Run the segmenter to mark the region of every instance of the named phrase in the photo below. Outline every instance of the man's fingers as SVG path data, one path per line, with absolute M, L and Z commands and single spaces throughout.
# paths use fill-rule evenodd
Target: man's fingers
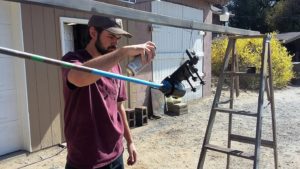
M 135 45 L 133 45 L 135 52 L 137 52 L 139 53 L 132 56 L 134 56 L 141 55 L 138 57 L 141 57 L 142 64 L 144 65 L 152 61 L 155 56 L 155 51 L 156 47 L 154 43 L 150 41 L 147 42 L 143 44 Z M 133 52 L 132 54 L 134 54 Z
M 156 48 L 153 44 L 149 43 L 151 44 L 147 44 L 146 48 L 147 58 L 147 62 L 150 62 L 155 56 L 155 50 Z
M 147 63 L 147 57 L 146 59 L 147 55 L 146 50 L 145 48 L 143 52 L 140 56 L 142 61 L 143 66 L 144 65 Z
M 137 159 L 137 155 L 136 151 L 133 151 L 133 164 L 132 165 L 136 163 Z
M 130 155 L 129 156 L 127 162 L 128 165 L 134 165 L 135 164 L 137 160 L 137 156 L 135 152 L 134 152 Z
M 151 50 L 147 48 L 145 50 L 145 57 L 146 63 L 148 63 L 152 60 L 153 56 L 153 54 Z
M 137 159 L 137 153 L 135 147 L 133 143 L 132 142 L 129 146 L 128 144 L 128 150 L 129 156 L 127 160 L 127 164 L 130 165 L 134 165 L 136 163 Z
M 154 42 L 149 41 L 145 43 L 148 45 L 150 45 L 155 48 L 156 48 L 156 46 Z
M 127 164 L 129 165 L 133 165 L 135 162 L 132 156 L 130 156 L 129 158 L 128 156 Z

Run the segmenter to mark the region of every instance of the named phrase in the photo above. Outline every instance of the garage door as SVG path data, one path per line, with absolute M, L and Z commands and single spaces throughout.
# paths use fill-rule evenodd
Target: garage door
M 1 54 L 0 55 L 0 78 L 1 76 L 0 85 L 0 155 L 6 154 L 23 148 L 23 141 L 21 135 L 23 128 L 21 125 L 20 110 L 20 104 L 18 104 L 18 98 L 17 83 L 20 81 L 16 79 L 16 74 L 19 70 L 18 65 L 15 58 Z M 0 46 L 4 47 L 13 48 L 14 44 L 12 38 L 13 40 L 13 30 L 16 30 L 12 26 L 12 11 L 13 9 L 11 3 L 0 1 Z
M 184 29 L 165 26 L 157 25 L 153 25 L 152 40 L 156 43 L 157 47 L 157 53 L 156 57 L 153 62 L 153 80 L 159 84 L 165 77 L 169 75 L 177 69 L 188 57 L 185 52 L 186 49 L 191 49 L 195 51 L 198 56 L 201 56 L 197 66 L 199 73 L 202 73 L 203 53 L 203 36 L 202 32 L 194 30 Z M 197 9 L 184 6 L 167 2 L 157 1 L 152 1 L 152 12 L 180 19 L 189 20 L 193 20 L 199 22 L 203 22 L 203 11 Z M 202 97 L 202 88 L 198 82 L 192 84 L 198 89 L 196 93 L 191 92 L 188 83 L 183 83 L 187 89 L 188 93 L 185 95 L 184 100 L 191 100 Z

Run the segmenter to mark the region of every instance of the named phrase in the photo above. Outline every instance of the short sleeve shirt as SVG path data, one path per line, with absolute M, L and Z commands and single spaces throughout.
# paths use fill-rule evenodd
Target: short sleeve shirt
M 67 79 L 69 69 L 63 69 L 63 85 L 65 102 L 64 117 L 65 128 L 64 128 L 68 151 L 67 160 L 70 165 L 77 168 L 87 169 L 101 167 L 110 163 L 120 155 L 121 155 L 124 149 L 122 144 L 123 140 L 124 127 L 120 112 L 118 112 L 117 103 L 127 99 L 125 84 L 125 82 L 117 79 L 108 78 L 103 76 L 97 81 L 89 86 L 77 87 L 69 82 Z M 86 50 L 81 50 L 83 51 L 70 52 L 65 55 L 62 60 L 80 65 L 93 58 Z M 121 74 L 121 70 L 120 65 L 116 65 L 111 70 L 112 73 Z

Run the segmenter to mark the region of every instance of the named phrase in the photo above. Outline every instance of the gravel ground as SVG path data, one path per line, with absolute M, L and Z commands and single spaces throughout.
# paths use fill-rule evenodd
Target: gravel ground
M 137 164 L 126 168 L 137 169 L 195 169 L 197 165 L 212 103 L 213 96 L 188 103 L 190 113 L 179 116 L 171 116 L 163 115 L 161 119 L 155 120 L 149 120 L 148 125 L 132 129 L 132 132 L 136 146 L 138 150 L 138 160 Z M 294 87 L 290 86 L 284 89 L 275 91 L 275 107 L 277 122 L 277 135 L 278 147 L 279 169 L 300 169 L 300 113 L 299 109 L 300 87 Z M 10 158 L 2 157 L 0 164 L 1 169 L 21 168 L 28 169 L 37 169 L 41 168 L 50 169 L 60 169 L 64 168 L 66 153 L 66 149 L 57 146 L 34 153 L 18 155 Z M 212 144 L 227 146 L 227 135 L 228 115 L 219 113 L 217 115 L 211 139 Z M 234 116 L 233 121 L 233 132 L 236 134 L 241 134 L 254 137 L 256 120 L 252 117 L 238 116 Z M 254 92 L 249 92 L 242 91 L 240 96 L 235 101 L 234 108 L 255 111 L 257 108 L 257 98 L 258 94 Z M 226 155 L 220 153 L 208 151 L 204 168 L 215 169 L 226 168 Z M 267 169 L 274 169 L 273 150 L 270 148 L 261 147 L 261 157 L 260 168 Z M 268 140 L 272 140 L 272 136 L 270 112 L 270 107 L 266 107 L 263 120 L 263 129 L 262 138 Z M 252 168 L 252 161 L 234 157 L 232 157 L 230 168 Z M 233 142 L 232 147 L 250 152 L 253 152 L 254 147 L 244 144 Z M 223 92 L 222 98 L 228 97 L 228 92 Z M 123 159 L 127 159 L 127 154 L 125 151 Z

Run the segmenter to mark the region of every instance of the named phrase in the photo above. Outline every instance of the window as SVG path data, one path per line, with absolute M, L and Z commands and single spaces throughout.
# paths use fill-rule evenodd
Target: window
M 120 1 L 129 3 L 133 4 L 136 3 L 136 0 L 120 0 Z

